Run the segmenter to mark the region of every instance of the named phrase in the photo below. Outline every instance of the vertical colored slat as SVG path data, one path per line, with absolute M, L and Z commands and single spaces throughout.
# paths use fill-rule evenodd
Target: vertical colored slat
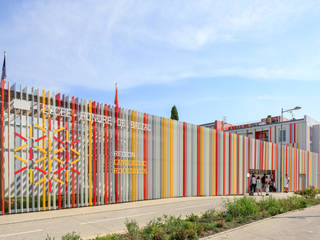
M 293 150 L 294 149 L 290 148 L 290 165 L 289 163 L 290 167 L 290 191 L 292 191 L 292 186 L 294 178 L 293 177 L 293 170 L 292 172 L 293 168 L 293 163 L 292 165 L 293 161 Z
M 105 182 L 104 183 L 105 187 L 104 191 L 105 191 L 104 199 L 104 203 L 107 204 L 108 202 L 108 125 L 105 120 L 104 123 L 104 178 Z M 108 109 L 106 103 L 104 106 L 104 116 L 107 117 L 108 115 Z
M 149 174 L 147 170 L 148 170 L 148 133 L 146 129 L 144 127 L 144 200 L 147 200 L 148 198 L 148 174 Z M 144 124 L 147 125 L 148 123 L 148 115 L 146 114 L 144 114 Z
M 197 126 L 197 196 L 200 196 L 200 126 Z
M 60 184 L 61 178 L 61 173 L 59 170 L 58 174 L 58 178 L 60 181 L 58 183 L 58 209 L 61 209 L 61 182 Z M 58 108 L 60 108 L 60 94 L 57 94 L 56 97 L 56 103 Z M 62 116 L 58 115 L 57 118 L 58 129 L 62 128 L 61 127 L 61 117 Z M 59 152 L 58 155 L 58 159 L 62 160 L 61 159 L 61 152 Z M 61 143 L 59 141 L 58 143 L 58 149 L 62 148 L 61 147 Z M 58 169 L 62 168 L 61 167 L 61 163 L 59 161 L 58 163 Z M 61 139 L 61 134 L 59 131 L 58 135 L 58 139 Z
M 251 145 L 250 137 L 248 137 L 248 174 L 250 171 L 250 161 L 251 161 L 250 157 L 251 153 L 250 149 Z M 248 191 L 250 188 L 250 183 L 248 180 Z
M 234 195 L 236 193 L 236 189 L 235 185 L 236 181 L 236 170 L 235 172 L 236 166 L 235 152 L 236 153 L 235 147 L 236 149 L 235 139 L 236 135 L 234 134 L 232 134 L 233 146 L 232 144 L 233 148 L 233 163 L 232 167 L 233 175 L 233 183 L 232 194 Z
M 76 141 L 75 140 L 75 99 L 76 98 L 72 97 L 72 142 Z M 72 207 L 75 207 L 75 174 L 76 173 L 72 172 Z M 76 153 L 72 152 L 72 163 L 75 159 L 75 154 Z
M 5 186 L 5 182 L 4 165 L 4 125 L 4 95 L 5 81 L 6 80 L 2 79 L 1 99 L 2 102 L 1 107 L 1 147 L 1 190 L 2 214 L 5 214 L 5 192 L 4 190 Z
M 242 136 L 243 140 L 242 138 L 242 156 L 243 154 L 242 158 L 243 162 L 242 163 L 242 184 L 243 194 L 247 193 L 246 192 L 245 189 L 245 181 L 246 177 L 245 172 L 245 136 Z
M 218 175 L 219 163 L 219 133 L 217 129 L 216 132 L 216 138 L 215 140 L 216 146 L 215 150 L 216 148 L 215 156 L 216 154 L 215 163 L 215 170 L 216 168 L 215 177 L 215 192 L 217 196 L 218 194 L 219 189 L 218 186 L 218 181 L 219 173 Z
M 226 178 L 225 180 L 226 170 L 226 134 L 224 130 L 223 133 L 223 195 L 225 195 L 225 187 L 226 181 L 225 183 Z
M 212 176 L 212 195 L 215 195 L 216 193 L 215 181 L 216 169 L 216 140 L 217 142 L 216 135 L 216 130 L 213 129 L 212 132 L 212 174 L 211 172 Z
M 167 120 L 164 118 L 162 118 L 162 198 L 166 198 L 167 196 Z
M 89 147 L 88 145 L 89 151 L 88 155 L 89 161 L 88 161 L 89 183 L 89 205 L 92 206 L 93 195 L 92 192 L 92 124 L 93 120 L 92 113 L 92 101 L 89 101 L 89 113 L 90 117 L 89 122 Z
M 285 148 L 286 152 L 285 150 L 286 157 L 285 162 L 286 160 L 285 165 L 285 173 L 287 176 L 288 172 L 288 148 L 286 145 Z
M 237 195 L 239 195 L 239 184 L 240 180 L 239 175 L 240 177 L 239 173 L 240 169 L 239 160 L 239 155 L 240 151 L 239 146 L 239 136 L 237 133 L 236 137 L 237 145 L 237 175 L 236 179 L 237 183 Z
M 183 122 L 183 194 L 184 198 L 186 195 L 186 191 L 187 185 L 186 187 L 187 182 L 186 184 L 187 174 L 187 162 L 186 160 L 187 156 L 186 143 L 187 145 L 186 138 L 186 129 L 187 127 L 185 122 Z
M 10 101 L 11 93 L 10 88 L 10 84 L 9 81 L 7 86 L 8 92 L 7 98 L 8 106 L 8 113 L 7 111 L 8 121 L 7 135 L 8 143 L 8 151 L 7 155 L 8 161 L 8 182 L 7 181 L 8 187 L 8 212 L 10 215 L 11 211 L 11 192 L 10 169 L 10 163 L 11 165 L 10 158 L 10 124 L 11 126 L 10 119 L 10 105 L 11 99 Z M 32 92 L 32 96 L 33 98 L 33 90 Z M 33 115 L 32 117 L 32 122 L 33 120 Z M 33 103 L 33 99 L 32 98 L 32 103 Z M 34 211 L 34 206 L 33 209 Z M 34 196 L 33 199 L 34 200 Z M 34 201 L 32 202 L 34 203 Z
M 42 127 L 45 128 L 45 123 L 46 119 L 45 114 L 45 107 L 46 109 L 45 104 L 46 104 L 45 97 L 45 90 L 43 90 L 42 95 L 43 106 L 42 119 L 43 123 L 42 121 Z M 43 210 L 46 210 L 46 186 L 44 181 L 42 184 L 43 188 L 42 189 L 43 193 L 42 191 L 43 198 L 42 199 Z M 46 171 L 46 162 L 44 159 L 43 164 L 43 171 Z M 45 140 L 43 140 L 43 149 L 45 149 Z
M 293 143 L 294 144 L 296 143 L 296 123 L 292 124 L 294 125 L 294 137 L 293 140 L 294 138 Z M 294 145 L 293 145 L 293 146 L 294 146 Z
M 228 135 L 229 144 L 228 145 L 228 155 L 229 159 L 228 170 L 228 195 L 232 194 L 231 193 L 231 169 L 232 163 L 231 165 L 232 159 L 231 149 L 232 147 L 232 135 L 230 132 Z
M 173 130 L 174 132 L 173 125 L 173 121 L 171 118 L 169 121 L 169 125 L 170 133 L 169 131 L 170 137 L 169 135 L 170 142 L 169 149 L 170 153 L 169 151 L 170 160 L 169 158 L 170 166 L 169 179 L 170 183 L 169 185 L 170 187 L 169 192 L 169 196 L 172 197 L 173 197 L 173 176 L 174 170 L 173 172 L 174 151 L 174 139 Z
M 256 161 L 257 159 L 256 160 L 257 148 L 257 143 L 256 145 L 257 141 L 258 140 L 254 139 L 254 169 L 257 169 L 256 165 Z
M 203 196 L 204 194 L 204 127 L 201 126 L 200 129 L 200 176 L 199 174 L 200 182 L 200 195 Z
M 97 167 L 96 160 L 97 162 L 96 155 L 96 119 L 96 108 L 97 110 L 96 102 L 94 102 L 92 103 L 93 115 L 93 154 L 93 176 L 93 203 L 94 207 L 96 205 L 97 189 L 96 183 Z M 118 190 L 117 180 L 116 181 L 115 185 L 116 191 L 116 202 L 118 202 L 118 197 L 117 188 Z M 117 132 L 115 137 L 116 141 L 116 146 L 117 146 Z M 117 175 L 116 174 L 116 179 L 117 179 Z M 116 151 L 117 151 L 117 147 L 116 147 Z

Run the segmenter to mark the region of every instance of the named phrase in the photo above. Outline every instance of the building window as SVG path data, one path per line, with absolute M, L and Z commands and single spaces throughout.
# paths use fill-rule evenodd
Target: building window
M 256 131 L 255 136 L 256 139 L 264 141 L 269 141 L 269 134 L 268 130 L 265 130 L 261 131 Z
M 286 130 L 280 130 L 280 134 L 279 139 L 280 142 L 286 142 Z

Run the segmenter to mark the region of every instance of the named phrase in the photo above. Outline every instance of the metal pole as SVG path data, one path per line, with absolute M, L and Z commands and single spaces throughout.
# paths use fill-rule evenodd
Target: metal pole
M 280 160 L 281 158 L 280 165 L 280 192 L 284 191 L 283 190 L 283 172 L 282 165 L 283 167 L 282 160 L 283 162 L 282 155 L 283 155 L 282 150 L 283 146 L 282 148 L 283 134 L 282 129 L 283 113 L 283 108 L 281 108 L 280 126 Z

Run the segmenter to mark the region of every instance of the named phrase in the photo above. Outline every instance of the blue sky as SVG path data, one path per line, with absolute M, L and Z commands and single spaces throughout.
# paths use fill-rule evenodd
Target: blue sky
M 0 0 L 0 51 L 7 50 L 7 76 L 9 81 L 20 83 L 110 104 L 114 101 L 114 82 L 118 82 L 120 106 L 169 118 L 172 105 L 177 105 L 180 120 L 197 124 L 222 119 L 224 115 L 230 123 L 241 123 L 258 120 L 269 114 L 278 115 L 282 107 L 302 106 L 302 110 L 296 113 L 294 117 L 301 117 L 306 114 L 320 121 L 319 101 L 320 77 L 320 1 L 305 1 L 283 0 L 233 1 L 229 0 L 203 1 L 186 0 L 182 1 L 96 0 L 50 0 L 42 1 Z

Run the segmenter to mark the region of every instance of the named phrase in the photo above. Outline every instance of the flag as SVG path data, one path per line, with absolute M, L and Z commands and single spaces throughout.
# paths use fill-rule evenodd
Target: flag
M 116 106 L 116 108 L 119 108 L 118 94 L 118 89 L 117 84 L 115 84 L 116 90 L 114 103 Z
M 6 78 L 6 52 L 4 52 L 4 59 L 2 69 L 2 73 L 1 80 L 5 80 Z

